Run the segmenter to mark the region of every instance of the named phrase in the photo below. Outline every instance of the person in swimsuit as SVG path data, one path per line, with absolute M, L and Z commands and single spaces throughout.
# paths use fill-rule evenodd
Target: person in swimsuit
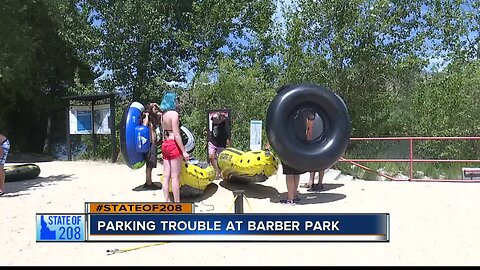
M 10 143 L 6 136 L 2 134 L 0 134 L 0 146 L 1 144 L 0 151 L 0 195 L 1 197 L 4 193 L 5 174 L 4 167 L 10 147 Z
M 161 124 L 163 131 L 163 141 L 161 146 L 164 163 L 164 171 L 163 190 L 166 202 L 171 202 L 169 189 L 171 180 L 173 198 L 174 196 L 174 202 L 180 202 L 180 177 L 182 158 L 188 161 L 190 157 L 184 147 L 180 133 L 180 125 L 177 103 L 178 102 L 176 93 L 172 92 L 166 92 L 163 97 L 160 107 L 163 113 L 162 115 Z
M 310 172 L 310 177 L 308 183 L 301 187 L 308 188 L 308 191 L 313 191 L 322 190 L 323 188 L 323 180 L 325 172 L 325 170 L 317 170 L 319 171 L 314 171 Z M 307 141 L 310 141 L 314 139 L 313 136 L 313 131 L 314 127 L 313 127 L 316 116 L 316 112 L 312 111 L 307 112 L 306 128 L 307 126 L 306 133 L 306 137 Z M 314 180 L 316 172 L 318 172 L 318 183 L 314 185 Z
M 152 182 L 152 170 L 157 167 L 157 142 L 158 140 L 156 132 L 156 128 L 159 124 L 161 113 L 159 106 L 155 103 L 150 103 L 146 106 L 146 110 L 143 114 L 143 118 L 142 125 L 149 127 L 150 141 L 151 143 L 149 151 L 146 154 L 146 181 L 144 185 L 144 189 L 159 189 L 159 187 Z

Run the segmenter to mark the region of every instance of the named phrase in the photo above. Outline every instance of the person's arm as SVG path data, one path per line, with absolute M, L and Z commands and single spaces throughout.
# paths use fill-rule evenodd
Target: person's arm
M 183 154 L 183 156 L 187 162 L 189 158 L 189 154 L 186 152 L 180 133 L 180 124 L 178 112 L 177 114 L 176 111 L 172 118 L 172 129 L 174 136 L 174 138 L 176 142 Z
M 231 130 L 230 119 L 227 118 L 225 121 L 226 125 L 227 139 L 226 144 L 227 142 L 227 147 L 231 147 L 232 146 L 231 137 Z
M 142 125 L 147 126 L 148 126 L 149 122 L 149 114 L 148 112 L 144 112 L 143 116 Z
M 310 141 L 313 140 L 313 124 L 314 124 L 313 120 L 307 119 L 306 122 L 306 140 Z

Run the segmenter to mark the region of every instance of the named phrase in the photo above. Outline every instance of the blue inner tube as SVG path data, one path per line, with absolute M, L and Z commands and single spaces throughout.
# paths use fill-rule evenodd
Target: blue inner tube
M 127 107 L 122 116 L 120 124 L 120 147 L 122 156 L 127 166 L 133 169 L 138 169 L 144 166 L 146 162 L 146 154 L 150 148 L 151 143 L 148 128 L 142 125 L 141 121 L 142 113 L 145 108 L 140 102 L 134 102 L 129 106 Z M 182 125 L 180 128 L 180 132 L 184 146 L 187 152 L 192 153 L 195 147 L 195 141 L 193 135 L 189 129 Z M 160 129 L 156 130 L 160 142 L 162 134 Z
M 144 111 L 144 107 L 141 103 L 137 102 L 133 102 L 129 107 L 127 107 L 122 117 L 120 125 L 120 143 L 121 153 L 126 165 L 133 169 L 138 169 L 145 165 L 145 154 L 137 151 L 135 141 L 136 143 L 136 134 L 135 130 L 137 126 L 141 125 L 140 121 L 141 121 L 142 112 Z

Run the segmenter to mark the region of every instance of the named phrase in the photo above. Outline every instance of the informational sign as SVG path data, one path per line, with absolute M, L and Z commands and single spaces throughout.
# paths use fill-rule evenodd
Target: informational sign
M 110 134 L 111 132 L 109 124 L 110 112 L 110 104 L 103 104 L 101 105 L 95 105 L 94 107 L 93 118 L 92 113 L 91 106 L 70 106 L 70 134 L 92 134 L 92 119 L 93 121 L 93 127 L 96 134 Z
M 254 151 L 261 150 L 262 148 L 262 121 L 260 120 L 251 120 L 250 123 L 250 150 Z

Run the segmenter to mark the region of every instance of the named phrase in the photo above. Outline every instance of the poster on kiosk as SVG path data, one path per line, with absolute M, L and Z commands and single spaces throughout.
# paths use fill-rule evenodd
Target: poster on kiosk
M 260 120 L 251 120 L 250 123 L 250 150 L 254 151 L 258 151 L 262 149 L 262 121 Z

